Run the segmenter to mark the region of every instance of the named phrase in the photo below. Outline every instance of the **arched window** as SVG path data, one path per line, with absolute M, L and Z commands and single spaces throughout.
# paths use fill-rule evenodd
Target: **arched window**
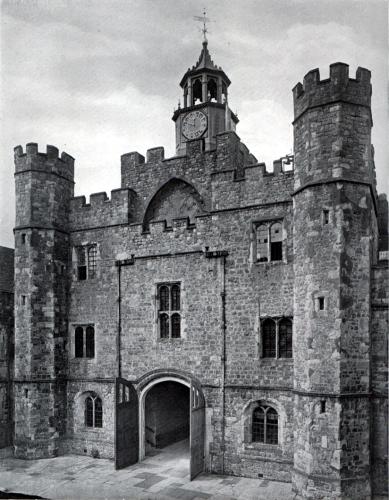
M 171 296 L 172 300 L 171 301 L 172 307 L 170 308 L 174 311 L 179 311 L 180 309 L 180 289 L 179 285 L 173 285 L 171 289 Z
M 77 279 L 81 281 L 82 280 L 92 279 L 96 277 L 97 259 L 97 244 L 92 244 L 90 245 L 80 246 L 76 247 L 77 271 Z
M 172 332 L 171 331 L 172 338 L 180 338 L 180 315 L 176 313 L 174 314 L 173 314 L 171 318 L 171 322 Z
M 93 415 L 94 409 L 93 411 L 94 404 L 92 396 L 88 396 L 85 400 L 85 425 L 88 427 L 93 427 Z
M 262 324 L 262 357 L 276 357 L 276 323 L 271 319 L 265 319 Z
M 102 403 L 101 399 L 97 396 L 90 395 L 85 398 L 85 426 L 90 427 L 102 427 L 103 417 Z
M 264 262 L 268 261 L 268 229 L 267 225 L 263 224 L 258 226 L 257 227 L 256 233 L 257 237 L 257 260 L 260 262 Z
M 95 345 L 94 340 L 94 327 L 89 325 L 86 329 L 86 357 L 89 358 L 94 358 Z
M 207 88 L 207 96 L 209 101 L 211 101 L 213 99 L 215 102 L 217 99 L 217 85 L 216 81 L 212 78 L 210 78 L 208 79 Z
M 78 358 L 82 358 L 83 356 L 83 341 L 84 335 L 83 328 L 79 326 L 75 328 L 75 357 Z
M 94 326 L 89 325 L 87 326 L 76 326 L 74 334 L 74 354 L 76 358 L 95 358 L 95 333 Z
M 196 79 L 193 84 L 193 105 L 195 105 L 197 101 L 203 102 L 202 101 L 202 84 L 200 79 Z
M 278 222 L 266 222 L 255 224 L 254 227 L 256 246 L 256 258 L 258 262 L 279 261 L 283 261 L 283 236 L 282 223 L 277 221 Z
M 278 415 L 275 409 L 269 406 L 262 405 L 255 408 L 252 415 L 252 442 L 259 442 L 267 444 L 278 444 Z
M 226 102 L 227 98 L 227 86 L 225 82 L 222 82 L 222 103 L 224 104 Z
M 102 421 L 103 415 L 102 406 L 102 402 L 100 398 L 98 396 L 95 400 L 95 415 L 94 413 L 95 421 L 95 427 L 102 427 Z
M 284 358 L 292 358 L 292 322 L 288 319 L 282 319 L 279 324 L 278 344 L 279 348 L 279 357 Z
M 181 304 L 180 283 L 169 283 L 164 284 L 158 285 L 157 294 L 157 302 L 159 306 L 158 314 L 159 326 L 159 335 L 161 339 L 176 338 L 181 338 Z
M 94 245 L 88 248 L 88 278 L 95 278 L 96 274 L 96 264 L 97 250 L 96 245 Z
M 159 290 L 159 303 L 160 311 L 168 311 L 169 309 L 169 288 L 166 286 L 161 286 Z
M 160 315 L 160 337 L 164 339 L 165 338 L 169 338 L 169 318 L 168 314 L 164 313 Z
M 282 260 L 282 224 L 278 222 L 273 224 L 270 228 L 270 245 L 271 261 L 277 261 Z

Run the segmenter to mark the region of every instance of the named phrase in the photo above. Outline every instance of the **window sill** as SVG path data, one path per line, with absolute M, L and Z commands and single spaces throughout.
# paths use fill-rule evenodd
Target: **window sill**
M 72 281 L 73 284 L 78 283 L 84 283 L 82 284 L 89 283 L 96 283 L 100 280 L 96 277 L 94 278 L 89 278 L 84 280 L 80 280 L 76 278 L 75 277 Z
M 259 265 L 263 265 L 274 266 L 283 264 L 287 264 L 288 262 L 285 260 L 267 261 L 261 261 L 258 260 L 254 261 L 254 264 Z
M 157 342 L 163 343 L 178 342 L 182 342 L 184 340 L 181 336 L 180 338 L 159 338 L 158 337 Z
M 250 443 L 244 443 L 244 447 L 245 451 L 249 451 L 251 450 L 255 451 L 272 452 L 281 453 L 282 451 L 280 444 L 270 444 L 258 442 L 252 442 Z
M 281 357 L 277 358 L 269 357 L 261 357 L 258 359 L 262 362 L 272 364 L 270 363 L 276 362 L 287 363 L 293 364 L 294 359 L 292 358 Z
M 92 358 L 78 357 L 72 357 L 71 360 L 71 362 L 82 363 L 92 364 L 96 363 L 96 357 Z

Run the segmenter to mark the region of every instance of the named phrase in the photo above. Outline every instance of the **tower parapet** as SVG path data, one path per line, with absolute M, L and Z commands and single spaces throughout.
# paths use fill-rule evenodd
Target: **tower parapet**
M 305 75 L 303 85 L 299 82 L 293 89 L 294 106 L 295 148 L 295 162 L 297 166 L 295 178 L 295 189 L 300 189 L 305 185 L 313 182 L 346 178 L 350 180 L 365 182 L 370 184 L 374 183 L 373 163 L 371 150 L 370 133 L 372 125 L 371 110 L 371 94 L 370 71 L 363 68 L 358 68 L 355 79 L 349 78 L 348 64 L 336 63 L 330 66 L 330 79 L 320 80 L 319 69 L 314 69 Z

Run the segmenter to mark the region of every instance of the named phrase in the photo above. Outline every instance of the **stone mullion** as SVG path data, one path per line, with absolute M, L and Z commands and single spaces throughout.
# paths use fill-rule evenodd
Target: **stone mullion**
M 274 320 L 276 325 L 276 359 L 280 358 L 279 357 L 279 326 L 280 318 L 278 318 Z
M 270 234 L 270 230 L 271 226 L 269 223 L 267 226 L 267 232 L 268 236 L 267 241 L 267 252 L 268 262 L 272 261 L 271 260 L 271 249 Z

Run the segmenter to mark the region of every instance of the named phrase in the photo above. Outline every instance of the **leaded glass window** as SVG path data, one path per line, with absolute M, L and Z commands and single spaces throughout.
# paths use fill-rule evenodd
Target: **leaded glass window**
M 275 409 L 269 406 L 262 405 L 257 407 L 253 410 L 252 421 L 252 442 L 259 442 L 267 444 L 278 444 L 278 415 Z
M 177 338 L 181 338 L 181 291 L 179 283 L 166 283 L 158 286 L 157 293 L 157 303 L 159 308 L 158 312 L 159 330 L 159 337 L 162 339 Z

